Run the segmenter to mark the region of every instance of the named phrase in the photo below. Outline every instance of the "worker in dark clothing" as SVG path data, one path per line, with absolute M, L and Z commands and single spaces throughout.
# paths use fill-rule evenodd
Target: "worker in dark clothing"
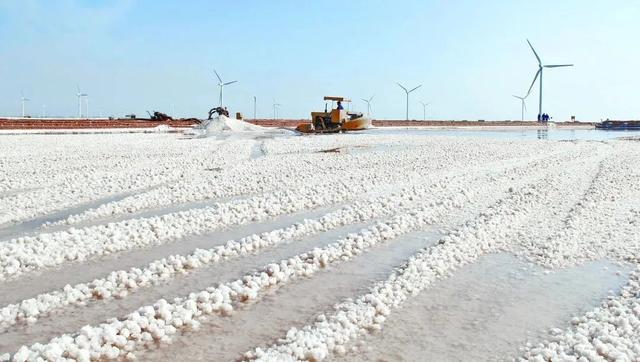
M 337 104 L 337 109 L 339 110 L 343 110 L 344 108 L 342 105 L 341 101 L 338 101 Z

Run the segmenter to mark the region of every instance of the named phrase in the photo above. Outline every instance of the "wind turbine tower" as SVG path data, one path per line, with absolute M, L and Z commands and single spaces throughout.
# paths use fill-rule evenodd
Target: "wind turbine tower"
M 257 97 L 255 96 L 253 96 L 253 104 L 254 102 L 253 109 L 253 119 L 255 120 L 257 116 Z
M 362 98 L 362 99 L 367 105 L 367 116 L 369 116 L 371 112 L 371 102 L 374 97 L 375 96 L 372 96 L 368 99 L 366 99 Z
M 420 102 L 423 107 L 423 121 L 426 121 L 426 110 L 427 106 L 431 103 Z
M 277 102 L 274 98 L 273 107 L 273 118 L 274 120 L 277 119 L 277 112 L 278 108 L 282 106 L 281 104 L 277 103 Z
M 77 84 L 77 91 L 76 95 L 78 103 L 78 118 L 81 118 L 82 116 L 82 98 L 84 97 L 88 97 L 88 94 L 82 93 L 80 90 L 79 86 Z
M 406 95 L 406 119 L 408 122 L 409 118 L 409 94 L 422 86 L 423 85 L 419 85 L 409 90 L 399 83 L 396 83 L 405 91 Z
M 223 107 L 223 90 L 225 86 L 238 82 L 236 80 L 229 82 L 223 82 L 222 78 L 220 76 L 214 68 L 214 72 L 219 81 L 218 86 L 220 87 L 220 91 L 219 96 L 220 107 Z
M 88 94 L 84 94 L 85 102 L 85 118 L 89 119 L 89 96 Z
M 540 78 L 539 83 L 539 106 L 538 119 L 543 114 L 542 109 L 542 91 L 543 69 L 546 68 L 570 67 L 574 65 L 572 64 L 548 65 L 543 65 L 539 56 L 528 39 L 527 38 L 527 43 L 528 43 L 536 58 L 538 62 L 539 67 L 528 91 L 527 95 L 529 94 L 538 77 Z
M 21 117 L 24 118 L 25 118 L 26 115 L 25 110 L 25 106 L 26 102 L 30 101 L 30 99 L 25 97 L 23 92 L 21 90 L 21 102 L 22 110 Z

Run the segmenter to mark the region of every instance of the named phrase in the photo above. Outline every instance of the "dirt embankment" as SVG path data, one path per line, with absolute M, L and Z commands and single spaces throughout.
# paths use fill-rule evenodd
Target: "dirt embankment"
M 190 120 L 154 121 L 139 119 L 46 119 L 0 119 L 0 129 L 8 130 L 17 129 L 80 129 L 123 128 L 151 128 L 163 125 L 175 128 L 191 127 L 198 122 Z

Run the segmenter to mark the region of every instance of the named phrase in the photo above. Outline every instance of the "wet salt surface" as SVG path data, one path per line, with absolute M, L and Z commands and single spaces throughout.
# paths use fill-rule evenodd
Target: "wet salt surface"
M 141 305 L 149 305 L 162 298 L 170 300 L 176 297 L 183 297 L 195 290 L 202 290 L 208 287 L 240 278 L 251 270 L 256 270 L 273 261 L 289 258 L 316 247 L 323 247 L 351 233 L 356 233 L 372 225 L 376 222 L 353 224 L 279 245 L 258 253 L 213 264 L 209 267 L 199 269 L 185 276 L 180 276 L 165 283 L 143 288 L 123 299 L 111 299 L 103 301 L 92 302 L 83 307 L 71 306 L 60 312 L 55 313 L 33 325 L 14 326 L 12 330 L 0 334 L 0 352 L 14 350 L 23 344 L 31 342 L 39 342 L 44 343 L 61 332 L 73 332 L 80 329 L 83 325 L 100 323 L 113 316 L 121 316 L 134 310 Z
M 380 134 L 397 135 L 405 134 L 431 136 L 451 136 L 474 137 L 509 140 L 594 140 L 598 141 L 614 139 L 623 137 L 640 136 L 640 131 L 608 131 L 592 129 L 559 129 L 555 128 L 545 129 L 515 129 L 493 130 L 471 129 L 424 129 L 382 128 L 370 129 L 372 130 L 361 131 L 362 133 L 380 135 Z M 486 126 L 490 126 L 489 122 Z
M 332 361 L 415 361 L 419 360 L 446 361 L 463 361 L 510 360 L 519 356 L 519 348 L 528 342 L 537 343 L 547 336 L 549 328 L 566 328 L 573 316 L 580 315 L 598 305 L 611 292 L 615 293 L 626 283 L 631 267 L 618 265 L 607 261 L 593 261 L 574 268 L 549 272 L 537 266 L 523 262 L 509 254 L 497 254 L 482 257 L 476 262 L 456 271 L 451 277 L 439 281 L 416 297 L 411 299 L 396 313 L 392 313 L 381 330 L 364 338 L 352 346 L 345 356 L 331 356 Z
M 309 279 L 302 279 L 273 291 L 255 303 L 237 311 L 229 318 L 215 318 L 206 323 L 195 333 L 188 333 L 176 339 L 171 345 L 164 345 L 157 349 L 138 354 L 139 360 L 204 360 L 219 361 L 240 359 L 243 353 L 257 345 L 268 345 L 284 334 L 292 326 L 301 327 L 313 321 L 318 314 L 330 310 L 333 304 L 337 303 L 348 297 L 354 297 L 366 291 L 374 281 L 384 280 L 393 269 L 400 265 L 418 250 L 433 245 L 441 236 L 434 228 L 429 230 L 414 232 L 378 245 L 351 261 L 331 266 Z
M 126 192 L 97 199 L 89 202 L 85 202 L 72 207 L 54 212 L 26 221 L 14 224 L 10 224 L 0 225 L 0 242 L 2 241 L 43 231 L 41 227 L 44 223 L 51 222 L 55 222 L 66 218 L 71 215 L 77 214 L 96 207 L 108 202 L 117 201 L 137 193 L 146 192 L 153 188 L 148 189 Z
M 61 288 L 67 284 L 74 285 L 81 282 L 85 282 L 104 276 L 113 270 L 121 270 L 144 265 L 154 260 L 176 254 L 183 254 L 191 252 L 197 248 L 209 248 L 224 244 L 226 241 L 287 226 L 307 218 L 316 218 L 339 208 L 340 206 L 321 208 L 304 212 L 289 214 L 259 223 L 255 223 L 226 228 L 202 235 L 189 236 L 176 241 L 160 245 L 114 254 L 80 263 L 67 263 L 58 268 L 51 269 L 26 275 L 16 280 L 0 283 L 0 305 L 18 302 L 23 299 L 33 297 L 44 290 L 52 290 Z
M 138 211 L 126 214 L 119 214 L 114 216 L 95 218 L 69 225 L 63 224 L 50 226 L 42 230 L 45 232 L 53 232 L 62 230 L 66 230 L 71 227 L 79 228 L 97 225 L 101 225 L 126 220 L 140 218 L 146 218 L 184 211 L 188 211 L 192 209 L 198 209 L 215 206 L 217 204 L 231 202 L 256 196 L 256 194 L 242 194 L 244 195 L 234 196 L 214 198 L 201 201 L 195 201 L 180 203 L 175 203 L 169 206 L 142 209 Z M 82 214 L 82 211 L 74 214 L 69 214 L 64 217 L 55 221 L 66 219 L 68 216 Z M 86 208 L 84 211 L 90 210 Z

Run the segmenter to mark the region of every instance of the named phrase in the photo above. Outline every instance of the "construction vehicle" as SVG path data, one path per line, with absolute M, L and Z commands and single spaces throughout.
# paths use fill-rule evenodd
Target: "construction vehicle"
M 349 112 L 343 109 L 334 108 L 334 102 L 338 102 L 339 104 L 352 102 L 344 97 L 324 96 L 325 108 L 324 112 L 311 112 L 311 122 L 298 125 L 295 130 L 304 133 L 334 133 L 365 129 L 371 127 L 371 118 L 363 117 L 362 113 Z M 331 101 L 331 110 L 328 112 L 328 103 L 325 101 Z
M 154 113 L 152 114 L 148 111 L 146 112 L 150 115 L 148 120 L 152 121 L 156 121 L 163 122 L 173 121 L 173 118 L 164 113 L 156 111 L 152 112 Z

